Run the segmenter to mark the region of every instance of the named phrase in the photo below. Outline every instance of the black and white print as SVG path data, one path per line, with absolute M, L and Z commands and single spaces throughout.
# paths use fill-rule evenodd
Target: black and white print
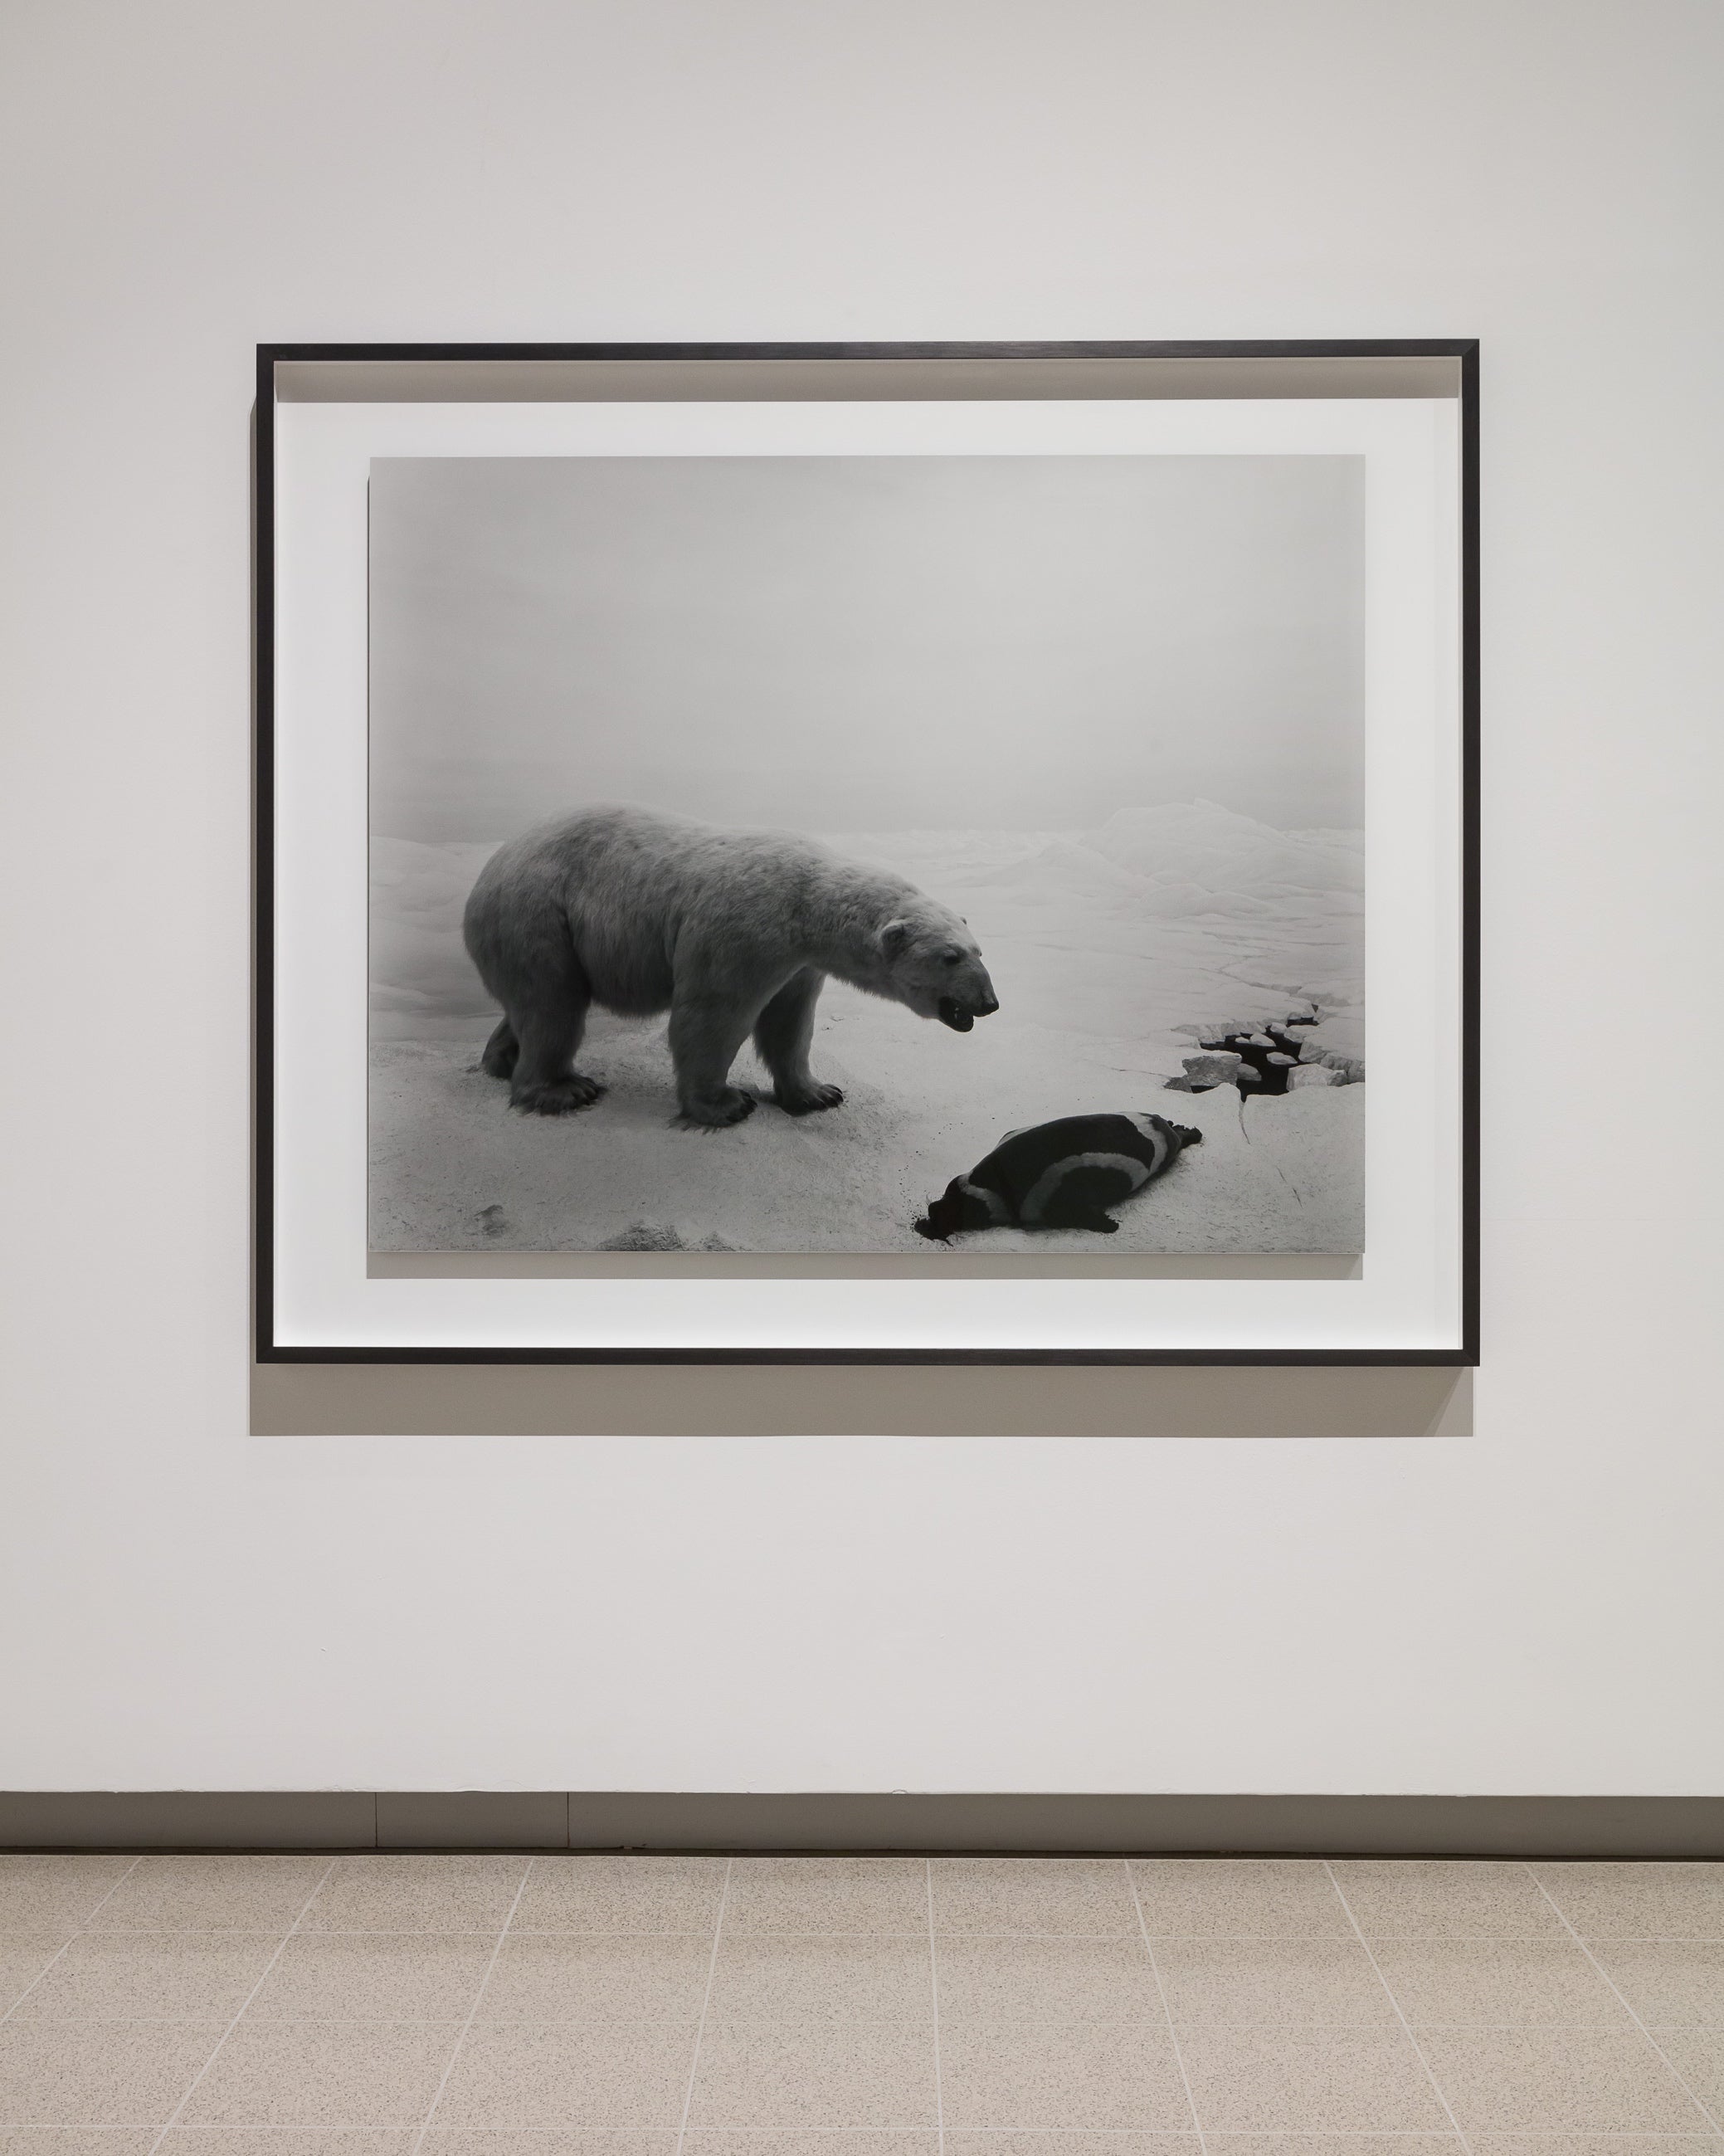
M 419 457 L 373 461 L 370 495 L 370 1242 L 377 1254 L 537 1252 L 1359 1254 L 1365 1227 L 1363 459 L 1321 455 Z M 1034 1168 L 1039 1198 L 935 1205 L 1004 1148 Z

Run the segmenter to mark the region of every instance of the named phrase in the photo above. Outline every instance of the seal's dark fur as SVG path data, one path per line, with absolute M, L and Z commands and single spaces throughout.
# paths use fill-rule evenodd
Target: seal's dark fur
M 966 1176 L 956 1178 L 914 1227 L 928 1240 L 947 1240 L 953 1234 L 1008 1224 L 1031 1229 L 1080 1229 L 1107 1235 L 1119 1227 L 1108 1209 L 1163 1171 L 1184 1147 L 1201 1142 L 1202 1132 L 1148 1112 L 1078 1116 L 1062 1118 L 1011 1132 Z

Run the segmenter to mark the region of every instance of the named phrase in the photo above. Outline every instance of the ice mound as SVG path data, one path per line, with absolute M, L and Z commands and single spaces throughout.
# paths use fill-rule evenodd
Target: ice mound
M 464 950 L 460 918 L 474 881 L 495 848 L 495 842 L 429 844 L 374 835 L 370 850 L 370 953 L 373 1034 L 377 1038 L 434 1036 L 445 1029 L 466 1032 L 494 1011 Z
M 1301 1054 L 1302 1065 L 1332 1070 L 1348 1081 L 1362 1080 L 1366 1074 L 1365 1021 L 1363 1009 L 1356 1006 L 1326 1011 L 1320 1024 L 1305 1031 Z
M 1319 1024 L 1306 1031 L 1303 1061 L 1322 1063 L 1331 1055 L 1362 1061 L 1365 1055 L 1364 1013 L 1358 1009 L 1343 1009 L 1326 1013 Z
M 1142 920 L 1225 920 L 1247 923 L 1357 916 L 1362 912 L 1362 834 L 1338 832 L 1285 833 L 1207 801 L 1118 811 L 1095 833 L 1047 834 L 1030 850 L 1016 850 L 959 872 L 971 886 L 1050 907 L 1073 906 Z
M 954 876 L 963 880 L 986 880 L 1039 855 L 1044 848 L 1068 839 L 1071 834 L 1054 830 L 1034 831 L 952 829 L 912 829 L 889 832 L 852 830 L 814 834 L 817 841 L 844 858 L 886 867 L 919 882 L 933 883 Z
M 1142 880 L 1126 867 L 1100 853 L 1080 839 L 1062 834 L 1048 840 L 1026 856 L 1006 859 L 972 870 L 968 880 L 976 885 L 1003 886 L 1022 893 L 1039 892 L 1054 898 L 1074 896 L 1089 899 L 1101 892 L 1139 901 L 1142 894 Z
M 1166 885 L 1260 899 L 1270 907 L 1295 894 L 1361 894 L 1364 879 L 1362 847 L 1349 834 L 1285 833 L 1206 800 L 1119 810 L 1088 841 L 1093 850 L 1137 875 Z
M 643 1220 L 634 1224 L 606 1239 L 597 1246 L 604 1252 L 674 1252 L 720 1253 L 734 1251 L 735 1246 L 716 1233 L 695 1240 L 675 1225 Z

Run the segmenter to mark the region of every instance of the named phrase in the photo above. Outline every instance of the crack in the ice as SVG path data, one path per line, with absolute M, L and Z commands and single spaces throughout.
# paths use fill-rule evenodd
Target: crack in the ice
M 1303 1199 L 1299 1189 L 1272 1153 L 1270 1157 L 1270 1163 L 1294 1198 L 1296 1202 L 1302 1209 Z M 1248 1098 L 1241 1093 L 1239 1102 L 1238 1114 L 1242 1137 L 1247 1144 L 1251 1144 L 1252 1141 L 1245 1115 Z

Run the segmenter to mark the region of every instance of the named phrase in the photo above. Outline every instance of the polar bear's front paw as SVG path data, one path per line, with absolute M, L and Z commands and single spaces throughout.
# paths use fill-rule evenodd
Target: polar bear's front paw
M 511 1091 L 511 1106 L 521 1112 L 548 1116 L 560 1115 L 585 1109 L 600 1098 L 606 1089 L 601 1083 L 577 1071 L 555 1079 L 516 1083 Z
M 753 1112 L 757 1102 L 753 1096 L 734 1088 L 726 1086 L 716 1092 L 685 1102 L 680 1119 L 686 1126 L 706 1129 L 723 1128 L 738 1123 Z
M 774 1094 L 777 1103 L 787 1114 L 799 1116 L 834 1108 L 841 1104 L 844 1097 L 842 1089 L 835 1085 L 811 1081 L 791 1089 L 780 1085 Z

